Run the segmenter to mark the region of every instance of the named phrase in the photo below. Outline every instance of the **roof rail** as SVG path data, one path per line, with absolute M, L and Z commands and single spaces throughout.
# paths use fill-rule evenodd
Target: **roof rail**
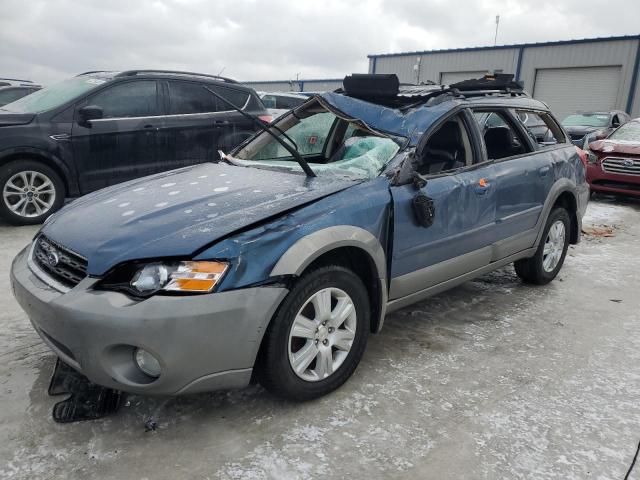
M 133 76 L 137 75 L 141 73 L 161 73 L 181 75 L 188 75 L 211 78 L 223 81 L 229 83 L 238 83 L 237 81 L 229 78 L 217 75 L 213 75 L 194 72 L 182 71 L 167 70 L 157 69 L 148 69 L 144 70 L 130 70 L 121 72 L 114 76 L 118 77 L 122 77 Z
M 0 80 L 13 81 L 29 83 L 33 83 L 33 81 L 29 80 L 18 79 L 10 78 L 0 78 Z
M 77 77 L 91 74 L 98 73 L 113 73 L 112 71 L 94 70 L 92 71 L 87 71 L 76 75 Z

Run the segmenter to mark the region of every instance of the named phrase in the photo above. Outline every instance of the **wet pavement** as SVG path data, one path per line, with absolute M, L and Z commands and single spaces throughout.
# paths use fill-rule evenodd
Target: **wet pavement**
M 0 478 L 131 479 L 219 478 L 226 479 L 384 478 L 429 479 L 622 479 L 630 465 L 640 437 L 640 202 L 600 199 L 590 204 L 585 223 L 590 232 L 580 245 L 571 248 L 558 279 L 545 288 L 522 285 L 510 266 L 388 316 L 382 333 L 371 337 L 360 368 L 341 389 L 319 400 L 301 404 L 282 401 L 255 385 L 244 390 L 165 399 L 132 396 L 117 414 L 102 420 L 63 425 L 53 423 L 50 409 L 60 399 L 45 394 L 56 358 L 35 334 L 11 294 L 7 270 L 14 255 L 30 240 L 37 228 L 0 225 L 0 419 Z M 144 431 L 149 418 L 158 423 L 156 431 Z M 640 478 L 640 469 L 629 477 Z

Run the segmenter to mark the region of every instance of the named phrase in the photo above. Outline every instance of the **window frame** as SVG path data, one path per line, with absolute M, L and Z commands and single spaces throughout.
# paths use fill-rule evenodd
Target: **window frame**
M 427 179 L 439 178 L 444 176 L 455 175 L 462 172 L 472 171 L 492 164 L 494 160 L 488 159 L 482 138 L 477 127 L 477 123 L 473 117 L 470 108 L 466 105 L 461 105 L 451 110 L 432 124 L 422 136 L 416 147 L 415 154 L 415 158 L 411 167 L 411 171 L 422 178 Z M 416 159 L 420 157 L 430 137 L 438 131 L 442 125 L 457 116 L 460 118 L 466 131 L 471 147 L 473 158 L 480 161 L 450 170 L 431 174 L 419 174 L 416 169 Z
M 85 106 L 92 105 L 91 100 L 94 97 L 111 89 L 119 86 L 136 82 L 154 82 L 156 87 L 156 114 L 152 115 L 116 117 L 108 117 L 92 120 L 94 122 L 121 120 L 141 119 L 148 118 L 156 118 L 164 115 L 164 102 L 161 101 L 161 96 L 163 95 L 161 87 L 157 79 L 143 78 L 138 78 L 119 82 L 111 82 L 99 90 L 93 91 L 82 100 L 75 105 L 74 110 L 74 122 L 77 117 L 77 111 Z
M 514 130 L 522 144 L 528 151 L 518 154 L 497 159 L 490 159 L 496 163 L 517 159 L 534 154 L 541 149 L 535 148 L 529 135 L 524 128 L 520 121 L 511 110 L 515 107 L 508 106 L 501 106 L 491 105 L 487 106 L 477 105 L 469 107 L 472 113 L 477 111 L 502 114 L 502 117 L 511 129 Z M 481 142 L 485 157 L 489 158 L 484 140 L 484 132 L 480 132 Z M 474 120 L 479 132 L 480 125 Z
M 563 137 L 562 141 L 558 140 L 555 144 L 543 145 L 537 143 L 533 144 L 534 148 L 533 153 L 540 151 L 545 151 L 560 146 L 565 146 L 570 143 L 569 138 L 560 124 L 549 111 L 531 108 L 526 108 L 512 107 L 511 112 L 512 116 L 517 119 L 520 125 L 524 130 L 529 140 L 532 140 L 527 132 L 526 126 L 518 119 L 518 112 L 531 113 L 539 116 L 544 123 L 544 117 L 548 118 L 555 126 L 560 134 L 561 133 Z M 551 130 L 547 125 L 547 127 Z

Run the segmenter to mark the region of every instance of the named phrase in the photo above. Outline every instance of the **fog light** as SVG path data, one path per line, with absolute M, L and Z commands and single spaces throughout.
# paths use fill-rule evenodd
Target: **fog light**
M 137 348 L 134 353 L 134 359 L 137 366 L 141 370 L 146 374 L 152 377 L 156 378 L 160 376 L 161 372 L 161 367 L 159 362 L 152 354 L 145 350 L 141 348 Z

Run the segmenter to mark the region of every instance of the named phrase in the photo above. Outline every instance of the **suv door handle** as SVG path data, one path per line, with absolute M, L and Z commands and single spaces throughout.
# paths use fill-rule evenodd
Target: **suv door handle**
M 545 167 L 541 167 L 538 171 L 540 176 L 542 177 L 546 176 L 549 172 L 550 170 L 550 166 L 543 166 Z
M 215 126 L 228 125 L 229 123 L 229 121 L 223 120 L 225 121 L 219 120 L 217 120 L 213 122 L 214 127 Z

